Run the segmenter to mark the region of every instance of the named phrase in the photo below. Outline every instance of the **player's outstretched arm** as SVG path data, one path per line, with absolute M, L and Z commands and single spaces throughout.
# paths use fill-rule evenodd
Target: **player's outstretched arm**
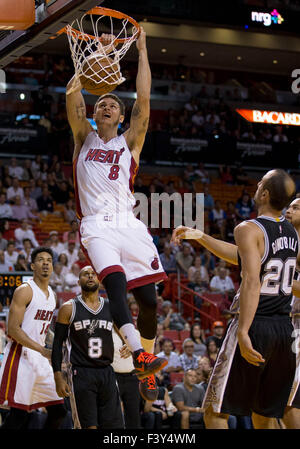
M 233 244 L 214 238 L 206 234 L 199 230 L 183 226 L 178 226 L 173 232 L 171 241 L 179 245 L 181 239 L 191 239 L 196 241 L 215 255 L 229 263 L 234 265 L 238 265 L 238 255 L 237 246 Z
M 25 333 L 21 327 L 26 309 L 26 306 L 31 302 L 32 298 L 32 288 L 28 285 L 24 284 L 17 288 L 14 293 L 12 301 L 10 306 L 8 322 L 8 336 L 15 340 L 15 341 L 23 346 L 34 350 L 42 354 L 43 356 L 48 357 L 51 352 L 32 339 Z
M 243 222 L 235 228 L 234 233 L 235 240 L 237 244 L 239 253 L 241 258 L 242 270 L 242 281 L 240 287 L 240 309 L 238 329 L 238 338 L 241 354 L 247 362 L 256 366 L 264 362 L 262 355 L 253 349 L 251 341 L 248 333 L 256 312 L 258 306 L 261 286 L 260 276 L 261 264 L 261 256 L 259 247 L 260 239 L 264 238 L 262 232 L 258 227 L 251 223 Z
M 54 377 L 56 385 L 56 389 L 57 393 L 60 397 L 68 397 L 71 391 L 69 386 L 65 380 L 62 373 L 61 369 L 62 361 L 62 351 L 63 343 L 66 339 L 68 335 L 69 324 L 72 311 L 72 306 L 70 302 L 66 302 L 68 303 L 63 304 L 59 310 L 59 311 L 56 323 L 53 343 L 52 356 L 51 360 L 54 373 Z
M 85 102 L 83 96 L 81 92 L 82 87 L 79 79 L 74 76 L 69 82 L 66 89 L 66 101 L 67 117 L 73 133 L 75 147 L 73 157 L 73 161 L 77 157 L 84 142 L 87 136 L 93 129 L 86 117 L 86 107 Z
M 136 90 L 137 98 L 133 107 L 130 122 L 130 127 L 124 134 L 128 146 L 132 153 L 132 155 L 138 165 L 139 161 L 139 157 L 144 143 L 145 137 L 148 127 L 150 111 L 151 73 L 148 58 L 146 43 L 146 34 L 142 27 L 141 32 L 136 44 L 139 54 L 138 71 L 136 81 Z

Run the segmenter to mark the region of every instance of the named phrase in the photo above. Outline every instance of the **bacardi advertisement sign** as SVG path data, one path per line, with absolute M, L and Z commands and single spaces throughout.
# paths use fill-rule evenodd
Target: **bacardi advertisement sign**
M 236 113 L 237 112 L 248 121 L 256 123 L 265 123 L 275 125 L 285 125 L 300 126 L 300 113 L 296 113 L 275 111 L 256 110 L 248 109 L 236 109 Z

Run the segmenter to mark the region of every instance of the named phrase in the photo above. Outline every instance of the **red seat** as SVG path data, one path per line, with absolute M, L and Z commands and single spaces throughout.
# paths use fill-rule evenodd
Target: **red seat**
M 171 373 L 170 374 L 170 382 L 172 387 L 173 387 L 177 384 L 182 382 L 183 381 L 184 373 L 178 372 L 180 373 L 173 372 Z
M 180 353 L 182 353 L 183 348 L 182 347 L 182 341 L 180 340 L 173 340 L 173 343 L 175 347 L 176 348 L 174 349 Z
M 59 307 L 65 302 L 75 297 L 77 295 L 73 292 L 68 291 L 66 292 L 57 292 L 57 299 L 58 303 L 57 306 Z
M 177 340 L 179 339 L 178 332 L 177 330 L 165 330 L 164 333 L 164 337 L 167 338 L 171 339 L 172 340 Z
M 185 340 L 185 339 L 190 337 L 190 331 L 188 330 L 183 330 L 179 332 L 180 336 L 180 338 L 182 341 Z

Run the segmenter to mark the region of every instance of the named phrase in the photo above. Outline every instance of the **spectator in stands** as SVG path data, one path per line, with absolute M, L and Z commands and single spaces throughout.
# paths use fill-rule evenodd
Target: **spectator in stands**
M 52 213 L 54 209 L 53 205 L 53 201 L 51 197 L 47 186 L 42 189 L 42 194 L 37 200 L 38 210 L 44 214 Z
M 54 264 L 54 268 L 50 278 L 49 284 L 55 292 L 62 292 L 64 291 L 65 281 L 65 277 L 62 273 L 63 265 L 59 262 L 58 262 Z
M 179 429 L 180 427 L 181 414 L 173 404 L 170 398 L 167 388 L 160 386 L 158 388 L 159 390 L 157 400 L 153 402 L 145 401 L 144 412 L 141 417 L 142 423 L 143 428 L 148 429 L 160 429 L 164 426 L 169 425 L 173 429 Z
M 35 180 L 37 178 L 36 173 L 37 172 L 39 171 L 41 166 L 42 158 L 41 154 L 38 154 L 35 158 L 31 165 L 31 168 L 33 172 Z
M 192 115 L 191 120 L 194 125 L 198 128 L 199 128 L 203 125 L 205 120 L 203 114 L 204 113 L 200 110 L 197 111 L 197 112 Z
M 74 219 L 71 223 L 71 231 L 75 233 L 75 238 L 76 244 L 80 244 L 80 238 L 78 228 L 78 224 L 77 219 Z M 63 242 L 66 243 L 68 242 L 69 238 L 69 231 L 65 231 L 63 235 Z
M 232 185 L 233 183 L 233 177 L 231 172 L 231 168 L 228 166 L 221 166 L 223 165 L 219 166 L 219 173 L 222 183 Z
M 15 236 L 16 246 L 17 249 L 23 249 L 23 240 L 25 239 L 29 239 L 35 248 L 39 246 L 34 233 L 32 229 L 30 228 L 29 223 L 27 219 L 23 219 L 21 222 L 21 227 L 16 228 L 14 232 Z
M 62 274 L 64 277 L 69 273 L 69 269 L 68 258 L 66 254 L 65 253 L 61 253 L 58 257 L 58 263 L 59 261 L 62 265 Z
M 41 180 L 35 181 L 35 179 L 30 179 L 29 184 L 30 194 L 30 198 L 32 198 L 35 200 L 41 196 L 42 194 L 41 184 Z
M 25 159 L 24 164 L 24 169 L 22 179 L 22 181 L 29 181 L 29 180 L 34 178 L 33 173 L 31 166 L 32 162 L 31 163 L 31 159 Z
M 242 220 L 246 220 L 250 218 L 251 212 L 253 211 L 253 207 L 250 202 L 249 204 L 250 198 L 250 197 L 248 193 L 244 193 L 241 200 L 238 201 L 236 205 L 236 213 L 239 219 L 240 218 Z
M 37 213 L 38 209 L 36 200 L 30 196 L 30 187 L 26 186 L 28 187 L 24 187 L 24 196 L 22 202 L 22 204 L 28 206 L 28 207 L 32 213 Z
M 74 292 L 76 295 L 80 294 L 81 290 L 80 286 L 78 284 L 79 275 L 80 269 L 78 265 L 74 263 L 73 263 L 71 267 L 71 271 L 65 276 L 65 288 L 66 290 Z
M 23 248 L 20 254 L 22 254 L 25 256 L 25 260 L 27 264 L 30 264 L 31 260 L 31 254 L 33 250 L 33 246 L 30 239 L 28 238 L 26 238 L 22 240 Z
M 225 240 L 226 219 L 226 215 L 225 211 L 221 208 L 221 203 L 218 199 L 217 201 L 216 199 L 214 208 L 210 211 L 209 217 L 210 223 L 211 234 L 218 234 L 222 240 Z
M 221 347 L 223 341 L 224 333 L 224 325 L 222 321 L 215 321 L 212 326 L 212 335 L 208 337 L 206 341 L 206 345 L 210 340 L 214 340 L 218 349 Z
M 64 212 L 63 210 L 64 219 L 66 222 L 71 223 L 74 221 L 77 223 L 76 216 L 74 200 L 72 198 L 68 200 L 64 206 Z
M 273 142 L 276 143 L 287 143 L 288 141 L 288 137 L 284 134 L 283 133 L 283 127 L 281 126 L 277 126 L 276 128 L 276 132 L 273 137 Z
M 50 118 L 50 113 L 47 111 L 46 110 L 43 116 L 42 114 L 42 116 L 38 123 L 39 125 L 45 127 L 47 131 L 47 134 L 50 134 L 51 132 L 52 124 Z
M 241 165 L 241 163 L 239 162 L 237 162 L 235 167 L 232 169 L 232 173 L 234 182 L 234 184 L 241 185 L 248 185 L 249 183 L 249 177 L 246 172 Z
M 0 219 L 12 219 L 12 214 L 13 214 L 12 210 L 11 205 L 7 204 L 6 201 L 6 195 L 5 193 L 1 193 L 0 196 Z
M 75 262 L 80 268 L 80 270 L 84 267 L 88 265 L 90 265 L 90 263 L 87 259 L 82 249 L 80 247 L 78 250 L 78 260 L 75 261 Z
M 234 242 L 234 237 L 233 233 L 234 229 L 238 222 L 238 219 L 235 206 L 233 202 L 232 201 L 228 201 L 227 203 L 226 216 L 225 239 L 225 240 Z
M 212 196 L 209 192 L 209 188 L 208 185 L 205 185 L 203 191 L 204 189 L 204 209 L 210 211 L 214 206 L 214 200 Z
M 214 276 L 211 280 L 210 285 L 211 290 L 216 293 L 225 294 L 232 296 L 235 292 L 235 290 L 233 282 L 231 278 L 227 274 L 227 270 L 224 268 L 218 269 L 219 273 L 219 274 Z
M 175 257 L 172 253 L 172 249 L 169 243 L 165 243 L 164 248 L 164 252 L 160 254 L 160 258 L 162 265 L 164 269 L 167 274 L 174 273 L 176 273 L 177 269 L 176 261 Z
M 63 243 L 59 241 L 59 235 L 57 231 L 55 230 L 54 230 L 50 232 L 49 235 L 51 242 L 50 248 L 58 254 L 58 257 L 61 253 L 65 252 L 65 247 Z
M 76 247 L 76 241 L 72 239 L 68 241 L 68 245 L 67 249 L 63 250 L 66 255 L 68 259 L 68 264 L 69 268 L 75 263 L 78 258 L 78 251 Z
M 0 250 L 0 271 L 1 273 L 6 272 L 13 271 L 13 264 L 5 260 L 5 252 L 2 250 Z
M 188 112 L 192 113 L 196 113 L 198 110 L 197 102 L 195 97 L 192 97 L 184 106 L 184 107 Z
M 17 196 L 22 199 L 23 199 L 24 195 L 23 189 L 24 188 L 20 187 L 18 178 L 14 177 L 12 181 L 12 186 L 7 189 L 7 200 L 10 201 L 15 201 L 15 199 Z
M 206 346 L 204 342 L 205 340 L 204 336 L 204 332 L 201 328 L 200 324 L 196 323 L 194 323 L 191 327 L 190 333 L 190 337 L 191 339 L 194 343 L 194 355 L 197 357 L 202 357 L 206 352 Z
M 209 285 L 209 278 L 207 270 L 202 264 L 201 257 L 197 255 L 194 260 L 194 264 L 188 269 L 188 276 L 189 282 L 187 286 L 196 292 L 200 294 L 207 290 Z M 200 309 L 203 301 L 198 296 L 194 296 L 194 305 Z M 194 316 L 200 317 L 198 312 Z
M 24 170 L 22 166 L 19 166 L 18 167 L 16 158 L 12 158 L 11 161 L 9 168 L 9 174 L 12 178 L 16 178 L 19 180 L 21 180 L 22 179 L 24 174 Z
M 3 238 L 4 238 L 8 241 L 12 240 L 13 242 L 14 238 L 14 231 L 11 229 L 10 228 L 9 221 L 7 220 L 3 220 L 5 221 L 1 221 L 0 226 L 1 232 L 2 230 Z
M 22 204 L 22 200 L 20 196 L 16 196 L 14 200 L 14 204 L 12 204 L 12 210 L 13 214 L 12 217 L 13 219 L 18 221 L 27 220 L 31 222 L 35 221 L 37 220 L 37 216 L 31 212 L 27 205 Z
M 55 164 L 54 169 L 52 173 L 54 177 L 54 180 L 58 183 L 60 183 L 66 180 L 65 177 L 62 167 L 59 161 L 58 160 Z
M 164 367 L 162 371 L 165 373 L 178 372 L 182 370 L 180 362 L 179 357 L 174 350 L 174 348 L 173 343 L 171 339 L 165 338 L 163 342 L 162 343 L 162 351 L 157 354 L 157 357 L 161 357 L 167 360 L 168 360 L 168 364 Z
M 157 326 L 156 336 L 155 345 L 154 354 L 156 354 L 162 351 L 162 344 L 164 340 L 164 328 L 162 323 L 158 323 Z
M 163 324 L 164 328 L 164 329 L 175 330 L 180 330 L 178 331 L 184 330 L 186 323 L 184 319 L 179 313 L 175 313 L 172 308 L 172 303 L 169 301 L 164 301 L 162 305 L 162 315 L 158 317 L 158 322 Z
M 198 358 L 194 353 L 195 344 L 191 338 L 186 338 L 182 344 L 183 352 L 179 357 L 180 363 L 182 368 L 185 372 L 190 369 L 195 369 L 195 371 L 198 367 Z
M 202 403 L 205 393 L 204 388 L 200 386 L 196 387 L 196 373 L 194 369 L 191 369 L 185 372 L 184 379 L 183 383 L 179 383 L 173 388 L 172 397 L 172 401 L 176 407 L 181 413 L 181 429 L 189 429 L 191 424 L 198 424 L 200 428 L 205 428 L 203 419 L 203 415 L 201 411 L 201 407 Z
M 211 337 L 210 336 L 207 340 L 206 347 L 207 345 L 207 351 L 205 355 L 205 356 L 208 360 L 211 367 L 212 368 L 214 367 L 219 349 L 216 343 L 215 339 L 214 339 Z
M 4 237 L 3 239 L 3 232 L 1 228 L 0 229 L 0 250 L 4 251 L 5 249 L 6 251 L 7 245 L 7 241 Z
M 57 204 L 65 204 L 70 198 L 70 192 L 68 184 L 66 181 L 63 181 L 58 184 L 58 196 L 56 200 Z
M 196 385 L 203 387 L 204 391 L 206 392 L 208 384 L 209 378 L 212 372 L 212 368 L 210 365 L 210 363 L 207 357 L 203 356 L 199 361 L 199 368 L 197 369 L 201 370 L 201 381 Z
M 184 180 L 190 183 L 194 181 L 196 177 L 195 172 L 195 170 L 192 164 L 189 164 L 184 171 Z
M 16 264 L 18 256 L 18 252 L 16 251 L 15 250 L 15 245 L 14 241 L 8 241 L 7 248 L 5 252 L 4 251 L 5 257 L 5 262 L 12 266 L 13 266 Z
M 182 275 L 187 276 L 189 268 L 192 266 L 193 261 L 193 257 L 191 253 L 191 248 L 189 244 L 185 243 L 182 245 L 182 249 L 177 252 L 176 257 L 176 261 Z
M 17 260 L 16 264 L 14 264 L 14 270 L 17 271 L 28 271 L 28 266 L 26 262 L 25 256 L 23 254 L 19 254 Z
M 174 96 L 174 97 L 178 96 L 178 87 L 177 83 L 172 83 L 170 87 L 169 86 L 168 95 L 170 96 Z
M 203 249 L 205 250 L 201 252 L 201 260 L 202 264 L 207 270 L 209 274 L 213 272 L 215 268 L 215 256 L 210 253 L 207 249 Z
M 195 180 L 199 180 L 201 183 L 205 184 L 209 184 L 210 182 L 209 174 L 208 173 L 206 169 L 205 171 L 204 164 L 201 162 L 199 162 L 197 167 L 194 172 L 195 174 Z

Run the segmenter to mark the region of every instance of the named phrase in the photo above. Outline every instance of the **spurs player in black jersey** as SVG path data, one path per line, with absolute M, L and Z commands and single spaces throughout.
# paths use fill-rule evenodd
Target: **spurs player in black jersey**
M 117 429 L 124 428 L 124 425 L 116 379 L 112 366 L 114 351 L 112 335 L 112 320 L 108 300 L 99 296 L 99 290 L 100 284 L 96 274 L 92 267 L 88 266 L 82 269 L 79 275 L 79 284 L 81 288 L 81 294 L 61 306 L 56 323 L 52 355 L 52 362 L 57 394 L 61 397 L 71 396 L 72 415 L 75 428 L 106 429 Z M 65 379 L 61 371 L 63 344 L 65 340 L 67 344 L 69 371 L 69 384 Z
M 234 320 L 228 332 L 218 358 L 204 403 L 206 428 L 227 428 L 227 413 L 246 415 L 252 414 L 253 421 L 255 428 L 271 428 L 275 425 L 272 417 L 281 418 L 285 410 L 285 420 L 287 427 L 297 428 L 298 412 L 285 407 L 288 402 L 295 374 L 295 355 L 292 350 L 293 341 L 291 323 L 288 316 L 291 309 L 292 291 L 292 276 L 294 272 L 298 253 L 298 236 L 280 215 L 280 211 L 286 206 L 293 192 L 294 184 L 291 178 L 281 170 L 272 170 L 265 175 L 259 184 L 255 197 L 259 218 L 244 222 L 235 229 L 235 237 L 238 247 L 229 243 L 220 241 L 198 231 L 185 228 L 177 228 L 173 234 L 173 240 L 178 241 L 189 230 L 189 238 L 197 235 L 196 240 L 219 257 L 236 264 L 238 260 L 238 253 L 241 258 L 242 272 L 243 278 L 240 291 L 235 304 L 239 301 L 239 317 Z M 239 371 L 239 381 L 237 382 L 237 371 Z M 274 345 L 276 338 L 278 346 Z M 256 396 L 253 391 L 259 392 Z

